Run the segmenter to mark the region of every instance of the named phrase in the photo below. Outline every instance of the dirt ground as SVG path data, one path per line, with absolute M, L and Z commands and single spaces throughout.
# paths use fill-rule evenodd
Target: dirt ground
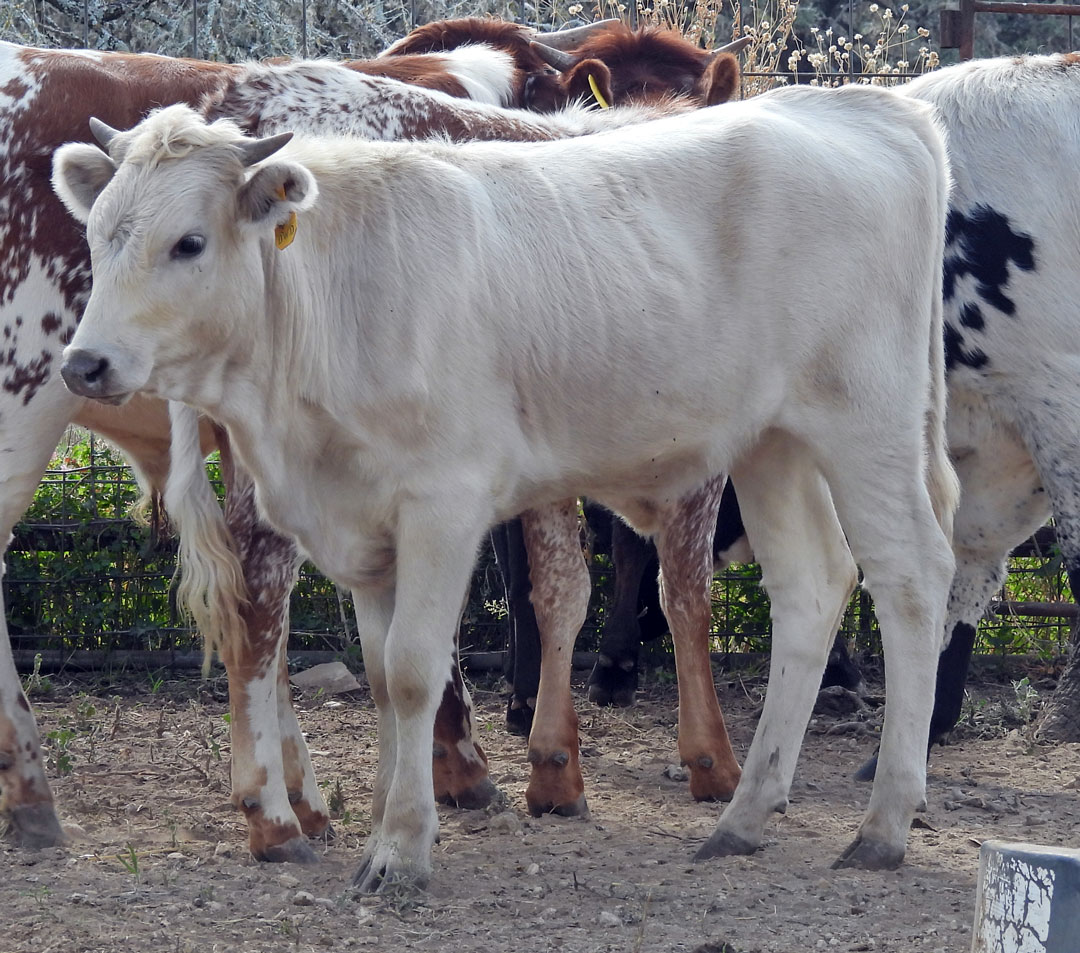
M 26 853 L 0 846 L 0 953 L 61 953 L 372 950 L 505 951 L 693 951 L 699 953 L 801 953 L 808 950 L 968 952 L 979 844 L 985 838 L 1080 846 L 1080 745 L 1044 746 L 1031 742 L 1028 722 L 1039 699 L 1006 680 L 980 679 L 953 745 L 934 750 L 929 772 L 929 810 L 916 820 L 903 869 L 885 873 L 831 871 L 828 866 L 853 837 L 870 791 L 848 779 L 872 748 L 881 713 L 817 714 L 805 741 L 788 812 L 770 824 L 763 849 L 753 856 L 693 864 L 689 857 L 711 831 L 722 806 L 693 803 L 686 782 L 672 778 L 676 698 L 669 674 L 650 678 L 634 710 L 600 710 L 577 694 L 590 818 L 527 817 L 525 742 L 502 731 L 503 703 L 497 684 L 473 684 L 481 737 L 506 803 L 484 813 L 440 808 L 441 832 L 430 889 L 425 895 L 356 896 L 349 887 L 367 829 L 374 756 L 374 714 L 366 694 L 299 697 L 298 706 L 320 779 L 336 812 L 337 837 L 316 867 L 259 865 L 249 857 L 243 820 L 228 803 L 228 731 L 223 681 L 161 680 L 155 676 L 52 680 L 52 691 L 34 696 L 62 819 L 80 832 L 71 848 Z M 718 678 L 737 753 L 746 753 L 765 687 L 765 678 L 745 675 Z M 1050 690 L 1037 672 L 1030 676 L 1037 692 Z

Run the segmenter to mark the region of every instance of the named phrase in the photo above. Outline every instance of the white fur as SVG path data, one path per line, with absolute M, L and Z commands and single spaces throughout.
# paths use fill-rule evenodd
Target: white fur
M 279 155 L 314 174 L 321 198 L 300 217 L 296 243 L 279 253 L 270 232 L 232 219 L 243 175 L 209 151 L 150 167 L 124 162 L 91 211 L 88 230 L 94 268 L 94 292 L 66 358 L 107 357 L 112 371 L 80 392 L 116 399 L 140 389 L 197 405 L 225 423 L 271 521 L 298 540 L 323 570 L 358 593 L 366 661 L 380 674 L 381 754 L 376 825 L 358 880 L 370 888 L 384 875 L 426 876 L 437 821 L 430 801 L 432 721 L 450 659 L 453 626 L 480 536 L 491 521 L 580 492 L 607 503 L 648 529 L 649 515 L 722 470 L 760 476 L 754 459 L 777 457 L 818 498 L 826 478 L 840 523 L 825 496 L 814 522 L 843 555 L 842 526 L 877 598 L 885 639 L 890 698 L 878 784 L 860 834 L 861 848 L 902 856 L 910 816 L 924 795 L 923 742 L 951 556 L 926 490 L 924 456 L 941 467 L 940 434 L 925 421 L 942 407 L 941 365 L 927 359 L 941 330 L 940 273 L 947 179 L 942 143 L 926 109 L 885 90 L 853 87 L 838 91 L 792 88 L 742 103 L 580 139 L 538 144 L 392 144 L 339 140 L 294 141 Z M 763 782 L 786 789 L 810 708 L 777 701 L 759 729 L 726 831 L 752 839 L 759 812 L 740 807 Z M 827 650 L 849 564 L 837 555 L 838 580 L 812 619 L 794 602 L 782 631 L 789 663 L 808 673 Z M 132 138 L 199 120 L 181 106 L 148 118 Z M 206 252 L 194 263 L 169 258 L 176 240 L 196 230 L 209 238 Z M 799 649 L 801 618 L 824 648 Z M 808 528 L 805 545 L 810 559 L 830 559 Z M 764 565 L 781 563 L 767 540 L 756 548 Z M 846 215 L 830 228 L 820 210 L 838 206 Z M 115 224 L 128 218 L 140 225 L 117 238 Z

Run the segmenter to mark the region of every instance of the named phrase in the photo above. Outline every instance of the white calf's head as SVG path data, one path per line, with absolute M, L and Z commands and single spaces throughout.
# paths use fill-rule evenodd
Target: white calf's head
M 73 216 L 86 223 L 92 263 L 92 293 L 77 332 L 64 353 L 61 375 L 73 393 L 110 402 L 120 402 L 141 389 L 184 400 L 184 381 L 197 372 L 197 363 L 222 358 L 261 331 L 250 319 L 263 311 L 264 254 L 298 211 L 310 207 L 318 194 L 314 178 L 304 166 L 283 160 L 259 164 L 289 141 L 290 134 L 259 140 L 247 139 L 231 121 L 208 122 L 187 106 L 175 105 L 154 112 L 130 131 L 120 133 L 92 119 L 93 131 L 105 150 L 77 142 L 60 147 L 54 155 L 53 186 Z

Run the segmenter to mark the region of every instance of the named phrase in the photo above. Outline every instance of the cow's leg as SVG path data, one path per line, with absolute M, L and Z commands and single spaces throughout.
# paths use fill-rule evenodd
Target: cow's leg
M 433 751 L 433 779 L 435 800 L 441 803 L 466 809 L 478 809 L 487 806 L 497 794 L 497 789 L 490 779 L 486 755 L 475 740 L 472 700 L 461 676 L 456 645 L 449 675 L 435 719 Z
M 314 862 L 318 858 L 306 838 L 323 834 L 329 824 L 329 813 L 314 776 L 309 755 L 293 710 L 285 663 L 289 602 L 300 558 L 293 542 L 274 531 L 258 517 L 253 483 L 244 471 L 234 465 L 222 434 L 222 467 L 227 489 L 226 522 L 237 549 L 248 598 L 239 606 L 246 636 L 221 648 L 229 683 L 232 790 L 232 802 L 246 815 L 251 853 L 259 860 L 278 862 Z
M 285 786 L 290 804 L 303 833 L 307 838 L 328 838 L 332 836 L 329 811 L 315 775 L 310 755 L 293 706 L 287 659 L 288 630 L 286 626 L 279 643 L 277 693 L 277 708 Z M 285 609 L 289 605 L 286 596 Z
M 818 460 L 830 483 L 839 517 L 872 596 L 881 629 L 885 664 L 887 701 L 877 773 L 868 809 L 855 840 L 844 852 L 834 866 L 856 866 L 871 869 L 893 868 L 903 861 L 912 815 L 925 801 L 926 753 L 934 680 L 945 621 L 947 597 L 955 566 L 951 548 L 936 515 L 928 486 L 936 487 L 945 495 L 951 475 L 924 471 L 923 436 L 921 430 L 897 420 L 892 427 L 849 431 L 844 439 L 859 452 L 843 454 L 843 446 L 830 445 L 824 437 L 817 443 Z M 943 520 L 951 518 L 951 501 L 944 497 L 938 502 Z
M 662 512 L 656 542 L 660 563 L 660 599 L 673 636 L 679 693 L 678 742 L 680 758 L 690 769 L 690 791 L 697 800 L 727 800 L 732 796 L 740 777 L 740 769 L 728 736 L 716 693 L 709 652 L 709 631 L 711 620 L 711 583 L 713 572 L 713 540 L 719 504 L 727 478 L 719 475 Z
M 531 728 L 540 678 L 540 637 L 534 610 L 530 598 L 531 588 L 529 562 L 520 519 L 513 519 L 499 525 L 491 533 L 498 569 L 503 580 L 509 620 L 509 631 L 506 663 L 504 673 L 511 689 L 506 716 L 507 730 L 512 733 L 527 736 Z
M 387 798 L 396 764 L 396 722 L 389 697 L 384 660 L 385 644 L 394 610 L 394 587 L 354 589 L 352 593 L 359 637 L 363 654 L 364 668 L 372 700 L 377 711 L 377 768 L 373 786 L 373 796 L 371 812 L 371 828 L 362 868 L 377 845 Z
M 380 765 L 377 779 L 372 833 L 354 881 L 363 890 L 377 890 L 385 883 L 398 880 L 418 885 L 425 883 L 431 872 L 431 851 L 439 828 L 434 804 L 432 756 L 434 722 L 452 659 L 455 627 L 473 567 L 478 544 L 491 516 L 480 504 L 470 511 L 467 497 L 459 494 L 426 506 L 419 501 L 403 505 L 399 510 L 396 555 L 396 581 L 392 621 L 383 639 L 379 636 L 380 625 L 363 624 L 362 643 L 373 696 L 380 707 Z M 371 598 L 365 599 L 365 615 L 372 615 Z M 383 763 L 392 754 L 393 765 Z
M 768 689 L 760 721 L 744 764 L 742 778 L 713 835 L 697 853 L 696 858 L 750 853 L 758 848 L 771 813 L 784 811 L 802 740 L 812 709 L 829 647 L 858 576 L 835 512 L 827 485 L 803 446 L 771 434 L 733 470 L 732 479 L 736 485 L 749 538 L 762 568 L 763 584 L 770 596 L 773 635 Z
M 7 625 L 6 611 L 0 594 L 0 801 L 0 810 L 9 819 L 9 836 L 18 846 L 39 847 L 64 844 L 65 836 L 56 814 L 52 795 L 46 776 L 37 726 L 14 664 Z M 56 377 L 24 404 L 21 396 L 6 395 L 0 410 L 0 538 L 7 548 L 13 527 L 28 506 L 67 422 L 71 419 L 76 402 Z
M 522 517 L 532 576 L 532 599 L 542 640 L 542 664 L 536 711 L 529 740 L 528 759 L 533 768 L 525 796 L 530 812 L 535 815 L 552 812 L 567 816 L 585 813 L 587 808 L 579 760 L 578 723 L 570 691 L 573 646 L 586 616 L 590 590 L 589 576 L 579 544 L 577 501 L 569 501 L 526 512 Z
M 628 707 L 634 704 L 638 684 L 641 632 L 638 620 L 640 593 L 645 572 L 652 565 L 655 571 L 656 552 L 652 543 L 634 531 L 621 518 L 613 516 L 611 531 L 611 558 L 616 579 L 610 612 L 605 622 L 596 662 L 588 682 L 588 698 L 597 704 Z
M 979 622 L 987 606 L 1006 578 L 1008 552 L 1044 524 L 1049 515 L 1049 504 L 1030 456 L 1013 428 L 979 419 L 980 427 L 963 426 L 971 413 L 956 400 L 950 408 L 950 442 L 962 491 L 954 522 L 953 548 L 957 565 L 950 589 L 944 634 L 947 641 L 939 658 L 934 701 L 927 748 L 940 741 L 953 729 L 961 714 L 967 673 Z M 855 774 L 858 780 L 872 780 L 877 767 L 877 753 Z

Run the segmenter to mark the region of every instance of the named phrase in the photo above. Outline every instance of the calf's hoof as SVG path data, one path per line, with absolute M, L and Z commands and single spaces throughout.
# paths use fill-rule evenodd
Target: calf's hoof
M 404 863 L 392 849 L 376 848 L 364 857 L 353 879 L 353 884 L 361 893 L 376 893 L 403 896 L 417 896 L 424 891 L 430 878 L 430 866 Z
M 506 719 L 506 728 L 509 733 L 527 738 L 531 731 L 534 712 L 527 704 L 515 706 L 514 700 L 510 699 L 507 706 Z
M 268 845 L 257 849 L 253 847 L 251 852 L 257 860 L 269 863 L 294 863 L 310 865 L 319 863 L 320 859 L 318 854 L 313 848 L 305 836 L 297 836 L 277 845 Z
M 64 846 L 70 842 L 62 827 L 51 803 L 39 803 L 28 805 L 22 805 L 8 809 L 9 828 L 8 837 L 17 847 L 31 849 Z
M 879 841 L 863 839 L 861 835 L 855 839 L 832 865 L 832 869 L 855 868 L 870 870 L 893 870 L 900 866 L 905 856 L 905 849 Z
M 696 758 L 686 763 L 690 773 L 690 791 L 696 801 L 730 801 L 734 793 L 741 776 L 741 770 L 735 761 L 718 766 L 711 756 L 704 755 Z
M 550 801 L 534 801 L 527 798 L 530 814 L 536 818 L 546 814 L 552 814 L 564 817 L 585 817 L 589 815 L 586 796 L 582 793 L 576 799 L 557 804 Z
M 485 808 L 499 796 L 499 790 L 489 777 L 485 776 L 474 784 L 459 791 L 447 791 L 439 792 L 436 796 L 436 801 L 441 804 L 466 810 L 475 810 Z
M 635 706 L 638 681 L 637 667 L 630 661 L 628 669 L 621 663 L 617 663 L 613 660 L 603 660 L 607 657 L 602 657 L 595 664 L 588 682 L 588 699 L 599 706 L 630 707 Z
M 561 748 L 545 751 L 531 747 L 527 756 L 532 767 L 530 781 L 526 791 L 526 800 L 529 811 L 534 817 L 553 813 L 564 817 L 581 816 L 587 814 L 587 806 L 584 794 L 584 784 L 580 769 L 577 749 L 569 750 Z
M 747 855 L 753 854 L 758 848 L 758 844 L 728 831 L 717 829 L 706 842 L 695 854 L 693 860 L 698 861 L 724 856 Z
M 861 782 L 871 782 L 875 778 L 878 761 L 878 753 L 876 753 L 860 766 L 854 774 L 854 780 Z

